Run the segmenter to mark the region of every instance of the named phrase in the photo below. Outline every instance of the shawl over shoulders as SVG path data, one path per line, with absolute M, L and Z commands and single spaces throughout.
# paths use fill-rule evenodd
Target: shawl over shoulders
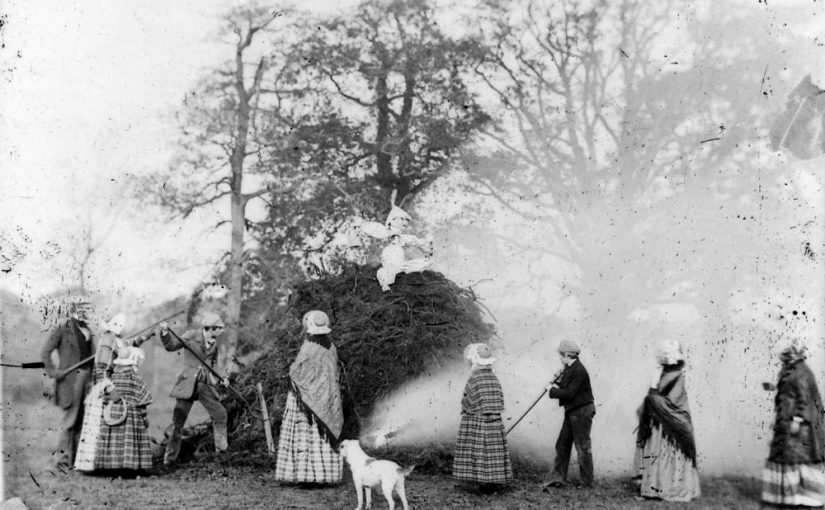
M 476 370 L 471 374 L 465 387 L 462 402 L 462 414 L 482 415 L 486 414 L 493 415 L 499 415 L 504 411 L 503 393 L 500 383 L 495 375 L 489 367 L 484 367 Z
M 696 460 L 696 451 L 691 418 L 690 414 L 682 369 L 683 363 L 665 367 L 657 387 L 650 390 L 643 403 L 637 438 L 637 443 L 642 444 L 651 437 L 651 424 L 659 425 L 662 429 L 663 436 L 674 443 L 683 454 L 695 464 Z
M 304 411 L 312 415 L 323 437 L 327 437 L 336 445 L 343 428 L 343 412 L 339 381 L 337 350 L 331 343 L 328 349 L 315 342 L 305 341 L 289 371 L 291 386 L 296 395 L 299 407 Z

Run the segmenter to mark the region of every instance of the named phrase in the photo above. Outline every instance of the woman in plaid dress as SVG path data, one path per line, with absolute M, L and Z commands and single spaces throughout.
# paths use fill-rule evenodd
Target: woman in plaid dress
M 343 460 L 338 453 L 337 449 L 343 425 L 343 416 L 340 390 L 337 351 L 327 335 L 331 332 L 327 315 L 320 311 L 309 311 L 303 318 L 305 340 L 295 360 L 290 368 L 290 386 L 279 438 L 275 478 L 279 481 L 298 483 L 331 484 L 341 482 L 343 470 Z
M 774 435 L 771 443 L 769 456 L 763 471 L 762 502 L 785 506 L 820 507 L 825 503 L 825 429 L 823 425 L 823 405 L 813 373 L 805 362 L 807 355 L 803 347 L 793 346 L 784 350 L 780 355 L 782 363 L 778 383 L 775 387 L 766 382 L 766 389 L 776 389 Z
M 501 417 L 504 406 L 501 386 L 491 367 L 495 360 L 491 355 L 490 349 L 486 344 L 476 343 L 465 347 L 464 356 L 471 364 L 472 371 L 463 394 L 461 420 L 454 454 L 453 477 L 460 481 L 478 484 L 483 489 L 492 489 L 509 484 L 512 480 L 512 471 L 504 426 Z
M 96 349 L 94 370 L 92 376 L 92 388 L 86 396 L 83 423 L 74 468 L 79 471 L 90 472 L 96 469 L 96 460 L 97 446 L 101 431 L 103 420 L 104 405 L 107 399 L 106 395 L 114 388 L 109 376 L 109 372 L 114 355 L 115 342 L 121 335 L 125 325 L 125 315 L 117 314 L 103 325 L 104 332 L 101 336 Z
M 152 397 L 143 379 L 137 371 L 143 357 L 143 352 L 139 348 L 127 345 L 117 349 L 117 357 L 114 361 L 111 377 L 115 389 L 110 396 L 111 416 L 105 416 L 98 442 L 95 463 L 97 470 L 148 470 L 152 468 L 152 460 L 151 445 L 148 432 L 147 408 L 152 402 Z M 118 419 L 124 410 L 124 401 L 126 417 L 122 421 Z

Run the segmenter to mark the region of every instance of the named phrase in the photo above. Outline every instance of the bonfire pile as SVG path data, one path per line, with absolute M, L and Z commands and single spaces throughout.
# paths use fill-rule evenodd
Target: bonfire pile
M 471 290 L 461 288 L 437 272 L 428 271 L 400 275 L 389 291 L 383 293 L 375 277 L 377 266 L 347 266 L 340 274 L 297 284 L 291 294 L 289 312 L 294 319 L 286 327 L 275 331 L 267 349 L 251 365 L 241 368 L 223 402 L 229 415 L 229 431 L 230 457 L 246 462 L 253 458 L 265 458 L 267 449 L 256 385 L 262 383 L 276 444 L 288 388 L 288 370 L 302 343 L 300 318 L 310 309 L 327 311 L 332 323 L 332 340 L 337 347 L 343 370 L 341 379 L 345 418 L 343 437 L 355 437 L 378 401 L 406 382 L 428 370 L 448 365 L 461 358 L 463 347 L 470 343 L 489 340 L 493 333 L 492 327 L 484 322 L 478 301 Z M 210 426 L 188 431 L 189 441 L 193 451 L 210 452 L 212 440 Z

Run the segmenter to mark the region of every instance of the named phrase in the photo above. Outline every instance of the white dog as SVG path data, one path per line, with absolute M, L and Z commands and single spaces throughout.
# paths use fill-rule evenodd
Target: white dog
M 362 510 L 364 501 L 362 487 L 366 493 L 366 508 L 371 508 L 371 492 L 373 487 L 380 485 L 389 506 L 389 510 L 394 510 L 395 504 L 393 497 L 393 488 L 397 492 L 402 502 L 404 510 L 409 510 L 405 492 L 405 477 L 413 471 L 414 466 L 402 469 L 399 465 L 391 461 L 377 459 L 368 456 L 361 448 L 358 440 L 345 440 L 341 442 L 339 450 L 341 455 L 347 462 L 353 475 L 353 481 L 357 492 L 358 504 L 356 510 Z

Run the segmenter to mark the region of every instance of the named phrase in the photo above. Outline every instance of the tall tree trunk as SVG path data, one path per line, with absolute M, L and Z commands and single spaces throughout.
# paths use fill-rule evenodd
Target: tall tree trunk
M 238 345 L 241 311 L 243 273 L 244 269 L 244 261 L 245 205 L 240 193 L 233 193 L 231 199 L 231 243 L 229 277 L 229 287 L 226 322 L 227 328 L 227 333 L 221 347 L 222 352 L 220 357 L 222 367 L 226 370 L 234 372 L 237 368 L 232 360 Z
M 238 346 L 242 296 L 243 292 L 245 213 L 246 199 L 243 194 L 242 184 L 250 119 L 250 95 L 244 86 L 244 72 L 243 51 L 249 45 L 252 35 L 251 31 L 244 41 L 240 42 L 236 51 L 235 86 L 238 97 L 238 108 L 233 149 L 230 158 L 231 176 L 231 240 L 229 270 L 229 289 L 226 320 L 227 332 L 219 354 L 220 365 L 223 369 L 231 372 L 237 369 L 232 359 Z

